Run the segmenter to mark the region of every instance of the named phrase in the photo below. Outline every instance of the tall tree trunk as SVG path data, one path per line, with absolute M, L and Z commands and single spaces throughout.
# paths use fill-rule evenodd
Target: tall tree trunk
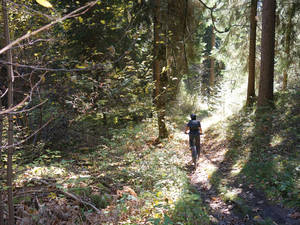
M 215 60 L 213 56 L 210 56 L 210 69 L 209 82 L 210 88 L 213 88 L 215 83 Z M 215 45 L 215 35 L 214 28 L 212 25 L 211 42 L 211 54 L 214 49 Z
M 4 210 L 3 193 L 3 185 L 2 181 L 4 177 L 4 174 L 2 172 L 4 168 L 2 158 L 2 150 L 0 147 L 0 225 L 4 225 Z M 3 128 L 3 115 L 0 115 L 0 146 L 2 147 Z M 2 110 L 2 100 L 0 97 L 0 110 Z M 2 91 L 0 91 L 0 96 L 2 96 Z
M 258 100 L 258 104 L 259 108 L 272 104 L 273 100 L 273 93 L 274 71 L 274 57 L 275 35 L 275 20 L 276 0 L 263 0 L 262 19 L 262 25 L 261 58 L 261 67 L 260 80 Z
M 178 1 L 171 0 L 167 0 L 167 14 L 164 13 L 162 19 L 163 23 L 166 27 L 165 32 L 167 40 L 167 51 L 166 49 L 167 54 L 166 59 L 167 59 L 168 77 L 168 94 L 167 92 L 168 101 L 172 101 L 175 100 L 178 92 L 179 85 L 181 81 L 183 76 L 187 71 L 187 58 L 185 45 L 187 41 L 186 38 L 186 33 L 188 21 L 187 19 L 189 15 L 190 17 L 188 6 L 188 0 L 176 0 Z
M 250 36 L 249 55 L 249 68 L 248 81 L 247 98 L 246 105 L 248 106 L 252 106 L 254 102 L 255 96 L 255 71 L 256 51 L 256 31 L 257 23 L 256 19 L 257 13 L 257 0 L 251 0 L 251 6 L 250 25 Z
M 8 215 L 9 213 L 8 224 L 10 225 L 14 225 L 14 209 L 13 205 L 12 182 L 13 173 L 12 166 L 12 157 L 14 148 L 12 147 L 13 143 L 13 121 L 12 114 L 8 113 L 8 146 L 11 146 L 8 148 L 7 161 L 7 182 L 8 190 L 7 188 L 8 196 Z M 13 77 L 12 56 L 11 49 L 9 49 L 6 53 L 6 58 L 8 63 L 8 108 L 12 108 L 13 106 Z M 2 7 L 3 15 L 4 27 L 5 43 L 7 46 L 10 42 L 9 25 L 7 9 L 7 4 L 6 0 L 2 0 Z
M 162 44 L 161 41 L 162 41 L 160 36 L 162 32 L 161 16 L 160 9 L 160 0 L 155 0 L 154 12 L 153 16 L 154 20 L 154 39 L 153 54 L 154 58 L 153 65 L 153 78 L 155 83 L 154 98 L 154 102 L 156 106 L 157 115 L 158 119 L 159 139 L 165 138 L 168 137 L 168 132 L 165 123 L 165 99 L 163 98 L 164 94 L 162 91 L 161 69 L 161 65 L 166 58 L 165 48 L 165 43 Z M 166 71 L 162 72 L 166 74 Z
M 286 91 L 288 79 L 288 70 L 291 63 L 290 51 L 291 43 L 292 28 L 293 28 L 292 18 L 294 17 L 296 9 L 296 4 L 294 3 L 291 4 L 293 5 L 289 8 L 288 15 L 288 22 L 286 30 L 285 48 L 286 57 L 287 63 L 283 76 L 283 84 L 282 89 Z

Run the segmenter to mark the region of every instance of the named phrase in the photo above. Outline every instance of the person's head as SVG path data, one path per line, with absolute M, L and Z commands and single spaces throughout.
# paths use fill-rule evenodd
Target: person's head
M 191 120 L 196 120 L 196 115 L 195 114 L 191 114 L 191 116 L 190 114 Z

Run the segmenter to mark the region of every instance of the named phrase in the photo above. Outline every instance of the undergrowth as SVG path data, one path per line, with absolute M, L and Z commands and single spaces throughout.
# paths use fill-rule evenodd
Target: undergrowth
M 189 183 L 186 168 L 186 159 L 183 142 L 174 137 L 159 144 L 155 142 L 156 133 L 153 122 L 149 120 L 136 126 L 114 131 L 112 137 L 108 139 L 101 137 L 102 144 L 94 148 L 83 148 L 77 149 L 62 158 L 52 157 L 52 153 L 56 155 L 56 151 L 48 151 L 49 155 L 48 159 L 41 158 L 24 166 L 25 170 L 16 178 L 16 183 L 19 188 L 30 188 L 45 182 L 55 181 L 54 185 L 59 190 L 76 194 L 103 211 L 100 216 L 86 206 L 81 209 L 81 215 L 79 221 L 83 219 L 93 224 L 182 224 L 190 225 L 197 224 L 209 224 L 208 215 L 197 192 Z M 43 202 L 60 201 L 66 197 L 53 190 L 48 196 L 43 198 Z M 16 198 L 16 201 L 24 201 Z M 34 206 L 28 204 L 29 208 Z

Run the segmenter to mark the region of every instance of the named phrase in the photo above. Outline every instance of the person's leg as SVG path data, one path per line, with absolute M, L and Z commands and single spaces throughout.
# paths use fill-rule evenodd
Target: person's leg
M 196 146 L 198 157 L 200 156 L 200 152 L 201 148 L 200 143 L 200 135 L 199 135 L 195 136 L 195 138 Z
M 189 144 L 190 150 L 192 147 L 194 142 L 193 138 L 194 140 L 194 136 L 190 134 L 189 137 Z

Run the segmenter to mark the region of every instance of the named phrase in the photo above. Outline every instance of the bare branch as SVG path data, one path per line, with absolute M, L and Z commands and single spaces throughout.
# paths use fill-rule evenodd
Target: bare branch
M 0 115 L 9 113 L 20 107 L 25 104 L 25 102 L 29 99 L 29 95 L 27 95 L 22 101 L 13 107 L 7 109 L 3 111 L 0 111 Z
M 42 81 L 43 79 L 44 74 L 40 79 L 34 86 L 32 85 L 29 95 L 26 96 L 21 102 L 14 106 L 3 111 L 0 111 L 0 115 L 5 114 L 12 113 L 14 114 L 19 113 L 21 112 L 12 112 L 14 111 L 18 108 L 24 105 L 29 98 L 31 100 L 33 92 L 38 86 Z
M 92 204 L 83 200 L 79 197 L 72 193 L 65 191 L 64 191 L 60 189 L 60 192 L 68 197 L 73 199 L 79 202 L 84 205 L 87 205 L 94 209 L 98 214 L 102 214 L 101 210 L 100 210 Z
M 229 26 L 229 29 L 228 27 L 224 29 L 226 30 L 222 31 L 220 30 L 216 27 L 215 22 L 215 18 L 213 14 L 216 7 L 216 5 L 215 5 L 212 7 L 207 6 L 202 0 L 199 0 L 202 5 L 206 8 L 210 10 L 210 15 L 212 20 L 212 24 L 216 32 L 217 31 L 219 33 L 225 33 L 229 31 L 232 25 Z
M 103 64 L 98 64 L 94 66 L 90 67 L 82 68 L 71 69 L 57 68 L 53 68 L 41 67 L 30 65 L 24 65 L 17 63 L 10 63 L 6 61 L 2 60 L 0 60 L 0 63 L 8 65 L 13 65 L 15 67 L 19 67 L 32 69 L 38 71 L 43 71 L 60 72 L 77 72 L 91 70 L 95 70 L 103 67 Z
M 25 109 L 20 111 L 14 112 L 9 112 L 12 114 L 18 114 L 31 111 L 40 106 L 44 104 L 49 100 L 47 99 L 42 102 L 28 109 Z
M 6 149 L 11 147 L 15 147 L 20 145 L 27 141 L 28 140 L 39 132 L 45 127 L 52 121 L 53 121 L 54 117 L 53 117 L 49 119 L 43 126 L 38 129 L 33 133 L 29 136 L 21 141 L 18 142 L 13 144 L 14 145 L 11 145 L 1 146 L 0 149 Z
M 3 94 L 2 94 L 0 98 L 3 98 L 6 94 L 8 91 L 8 87 Z
M 99 0 L 96 0 L 85 5 L 60 18 L 38 29 L 32 32 L 26 34 L 12 42 L 0 50 L 0 54 L 4 53 L 5 52 L 9 49 L 17 44 L 23 40 L 24 40 L 41 32 L 48 29 L 54 25 L 58 23 L 62 22 L 65 20 L 81 14 L 86 12 L 87 7 L 89 9 L 99 2 Z M 85 11 L 83 11 L 84 9 Z M 82 11 L 84 12 L 81 12 Z

